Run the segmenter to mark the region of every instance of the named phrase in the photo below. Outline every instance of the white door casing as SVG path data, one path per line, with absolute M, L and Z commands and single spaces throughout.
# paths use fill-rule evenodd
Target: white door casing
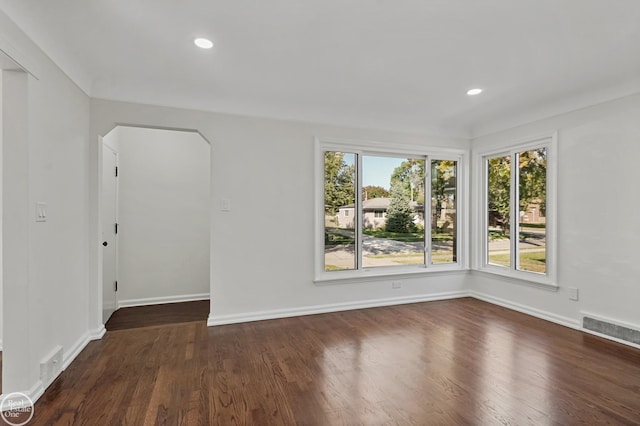
M 118 153 L 104 143 L 102 143 L 102 160 L 103 164 L 102 179 L 102 226 L 103 278 L 103 323 L 106 323 L 117 307 L 116 289 L 117 277 L 117 181 L 117 175 Z

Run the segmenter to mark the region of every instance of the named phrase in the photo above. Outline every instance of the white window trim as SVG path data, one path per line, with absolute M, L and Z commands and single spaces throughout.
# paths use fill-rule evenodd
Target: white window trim
M 314 283 L 319 285 L 357 282 L 381 279 L 387 277 L 412 276 L 466 272 L 469 268 L 469 212 L 470 208 L 469 197 L 469 151 L 464 149 L 456 149 L 436 147 L 425 147 L 413 145 L 406 145 L 369 141 L 316 137 L 314 153 L 315 169 L 315 216 L 315 272 Z M 431 254 L 431 239 L 425 240 L 426 264 L 419 265 L 366 268 L 342 271 L 324 271 L 324 191 L 324 151 L 334 151 L 354 153 L 358 154 L 357 181 L 362 182 L 362 155 L 415 156 L 441 160 L 454 160 L 458 162 L 457 219 L 458 256 L 455 264 L 447 264 L 429 265 Z M 430 217 L 431 203 L 425 200 L 425 218 Z M 361 211 L 362 205 L 361 197 L 357 197 L 355 212 Z M 362 232 L 356 232 L 356 244 L 361 247 Z M 429 173 L 424 179 L 430 179 L 430 169 L 426 167 Z M 356 259 L 357 264 L 362 260 Z
M 558 135 L 556 131 L 507 144 L 473 151 L 473 159 L 476 196 L 474 200 L 474 216 L 475 242 L 472 269 L 484 273 L 509 278 L 518 283 L 532 284 L 553 289 L 558 289 L 557 278 L 557 194 Z M 491 265 L 486 262 L 488 237 L 486 231 L 488 222 L 487 201 L 487 181 L 486 158 L 504 155 L 510 155 L 516 152 L 521 152 L 545 146 L 547 150 L 546 233 L 546 274 L 517 270 L 512 266 L 508 268 L 495 265 Z M 517 188 L 512 183 L 512 200 Z

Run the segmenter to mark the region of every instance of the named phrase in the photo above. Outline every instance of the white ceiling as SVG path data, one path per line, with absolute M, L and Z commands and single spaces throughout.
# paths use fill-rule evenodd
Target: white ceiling
M 232 113 L 377 128 L 462 135 L 476 135 L 640 91 L 640 0 L 222 0 L 0 0 L 0 8 L 19 25 L 80 87 L 93 97 Z M 208 51 L 196 48 L 191 41 L 199 35 L 214 40 L 215 48 Z M 464 93 L 471 87 L 484 87 L 485 93 L 471 98 Z

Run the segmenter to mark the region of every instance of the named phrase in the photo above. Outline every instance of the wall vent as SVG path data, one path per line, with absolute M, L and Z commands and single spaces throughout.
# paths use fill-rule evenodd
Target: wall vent
M 589 330 L 635 344 L 640 345 L 640 330 L 635 329 L 587 316 L 583 316 L 583 328 Z
M 63 361 L 63 347 L 58 345 L 44 358 L 40 361 L 40 379 L 45 390 L 62 371 Z

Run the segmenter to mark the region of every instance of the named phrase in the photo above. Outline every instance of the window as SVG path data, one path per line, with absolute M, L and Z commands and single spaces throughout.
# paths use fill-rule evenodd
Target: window
M 482 203 L 483 215 L 481 259 L 480 267 L 488 271 L 509 275 L 546 284 L 554 285 L 554 277 L 552 273 L 555 267 L 555 198 L 554 194 L 555 170 L 555 136 L 545 138 L 497 152 L 482 155 L 483 185 L 484 198 Z
M 400 149 L 370 145 L 318 141 L 319 168 L 317 173 L 318 188 L 322 188 L 318 198 L 319 248 L 317 280 L 343 279 L 361 274 L 372 275 L 424 272 L 428 268 L 439 269 L 461 269 L 458 239 L 461 221 L 458 213 L 460 194 L 460 166 L 464 151 L 420 152 L 415 147 Z M 345 220 L 348 210 L 353 210 L 353 215 Z

